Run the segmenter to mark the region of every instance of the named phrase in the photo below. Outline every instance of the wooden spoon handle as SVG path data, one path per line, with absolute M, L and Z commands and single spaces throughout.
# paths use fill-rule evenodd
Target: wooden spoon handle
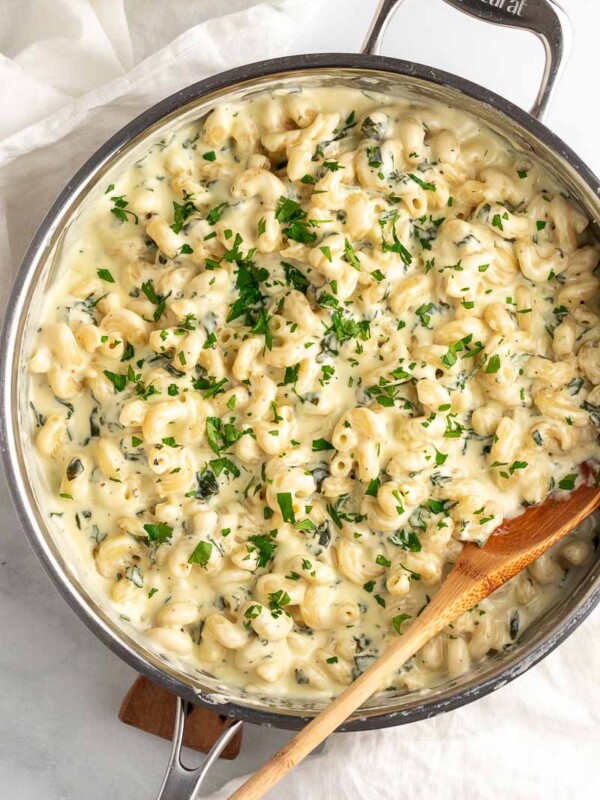
M 506 523 L 498 534 L 491 537 L 483 549 L 471 543 L 465 546 L 455 566 L 433 599 L 410 628 L 324 711 L 315 718 L 231 796 L 230 800 L 258 800 L 356 710 L 368 698 L 386 684 L 394 673 L 429 640 L 465 611 L 472 607 L 525 567 L 577 525 L 600 504 L 600 489 L 595 486 L 581 486 L 565 502 L 551 499 Z
M 414 624 L 361 675 L 320 714 L 316 717 L 255 773 L 231 796 L 230 800 L 258 800 L 348 718 L 356 708 L 387 683 L 393 674 L 431 638 L 438 633 L 461 612 L 462 592 L 457 594 L 451 574 L 431 602 L 419 617 L 419 624 Z M 467 590 L 472 591 L 472 583 L 461 577 L 461 584 Z

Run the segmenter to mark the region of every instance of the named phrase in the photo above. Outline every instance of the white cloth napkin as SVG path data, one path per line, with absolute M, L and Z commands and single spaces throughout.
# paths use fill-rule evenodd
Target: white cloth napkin
M 319 6 L 318 0 L 277 0 L 258 4 L 253 0 L 41 0 L 2 0 L 0 7 L 0 84 L 2 100 L 0 110 L 0 263 L 13 274 L 33 232 L 58 192 L 81 164 L 112 134 L 147 107 L 190 83 L 239 65 L 286 54 L 295 40 L 310 23 Z M 219 17 L 225 9 L 233 12 Z
M 285 54 L 293 46 L 297 49 L 324 0 L 275 0 L 256 5 L 250 0 L 3 0 L 0 9 L 0 280 L 0 306 L 7 296 L 6 287 L 39 221 L 62 186 L 88 156 L 119 127 L 153 103 L 189 83 L 240 64 Z M 409 799 L 426 795 L 437 800 L 585 800 L 598 797 L 600 787 L 597 766 L 600 744 L 600 693 L 596 676 L 600 663 L 600 617 L 598 613 L 540 665 L 494 695 L 446 715 L 399 728 L 331 737 L 322 753 L 307 760 L 268 796 L 282 800 Z M 239 778 L 211 796 L 211 800 L 228 797 Z

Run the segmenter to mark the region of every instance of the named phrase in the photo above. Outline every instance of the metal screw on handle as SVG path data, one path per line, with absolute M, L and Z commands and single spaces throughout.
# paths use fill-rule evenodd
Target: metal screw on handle
M 175 723 L 172 748 L 166 773 L 157 800 L 197 800 L 199 791 L 209 770 L 229 742 L 239 731 L 243 724 L 241 720 L 234 723 L 224 732 L 211 749 L 202 765 L 195 768 L 189 768 L 181 763 L 181 753 L 186 715 L 193 706 L 180 698 L 177 698 L 176 718 Z
M 464 13 L 493 24 L 513 27 L 530 31 L 540 38 L 545 48 L 546 60 L 541 85 L 530 113 L 538 119 L 543 120 L 559 80 L 571 46 L 572 37 L 570 21 L 562 8 L 553 0 L 495 0 L 494 5 L 488 0 L 444 0 L 451 6 Z M 362 53 L 378 54 L 382 37 L 393 13 L 404 0 L 381 0 L 361 50 Z

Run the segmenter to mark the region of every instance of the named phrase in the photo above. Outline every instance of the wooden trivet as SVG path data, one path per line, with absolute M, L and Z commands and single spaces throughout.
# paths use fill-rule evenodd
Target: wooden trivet
M 122 722 L 168 740 L 172 739 L 175 721 L 176 705 L 176 697 L 141 676 L 136 679 L 123 700 L 119 710 L 118 717 Z M 221 734 L 235 721 L 196 705 L 186 718 L 183 741 L 184 746 L 207 754 Z M 236 758 L 240 751 L 242 735 L 242 730 L 227 745 L 219 757 L 231 760 Z

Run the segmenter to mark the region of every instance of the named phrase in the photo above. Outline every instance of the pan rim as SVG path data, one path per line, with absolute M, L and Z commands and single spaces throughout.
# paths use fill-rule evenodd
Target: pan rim
M 579 178 L 597 197 L 600 192 L 599 180 L 573 150 L 543 124 L 512 103 L 480 85 L 444 71 L 390 57 L 345 53 L 326 53 L 283 57 L 242 66 L 192 84 L 160 101 L 125 125 L 92 155 L 67 183 L 40 224 L 22 260 L 9 298 L 2 332 L 4 345 L 0 365 L 0 447 L 10 493 L 18 518 L 31 546 L 56 588 L 89 629 L 120 658 L 139 672 L 175 694 L 224 714 L 259 724 L 292 729 L 301 728 L 311 715 L 285 713 L 277 709 L 261 709 L 235 701 L 215 704 L 212 693 L 201 693 L 152 664 L 127 644 L 122 634 L 99 617 L 89 602 L 77 589 L 52 553 L 22 489 L 26 481 L 16 463 L 16 442 L 17 410 L 13 400 L 16 389 L 11 383 L 20 344 L 24 308 L 30 296 L 30 287 L 48 237 L 60 227 L 70 204 L 80 191 L 94 181 L 97 171 L 117 157 L 122 148 L 165 118 L 207 95 L 282 73 L 306 75 L 312 70 L 343 69 L 376 72 L 414 79 L 460 92 L 515 121 L 575 170 Z M 577 606 L 545 633 L 529 652 L 509 660 L 498 673 L 459 690 L 447 689 L 440 696 L 420 702 L 418 697 L 412 707 L 395 711 L 367 710 L 350 719 L 342 730 L 362 730 L 391 726 L 415 721 L 465 705 L 503 686 L 538 662 L 568 637 L 600 601 L 600 580 L 589 587 Z

